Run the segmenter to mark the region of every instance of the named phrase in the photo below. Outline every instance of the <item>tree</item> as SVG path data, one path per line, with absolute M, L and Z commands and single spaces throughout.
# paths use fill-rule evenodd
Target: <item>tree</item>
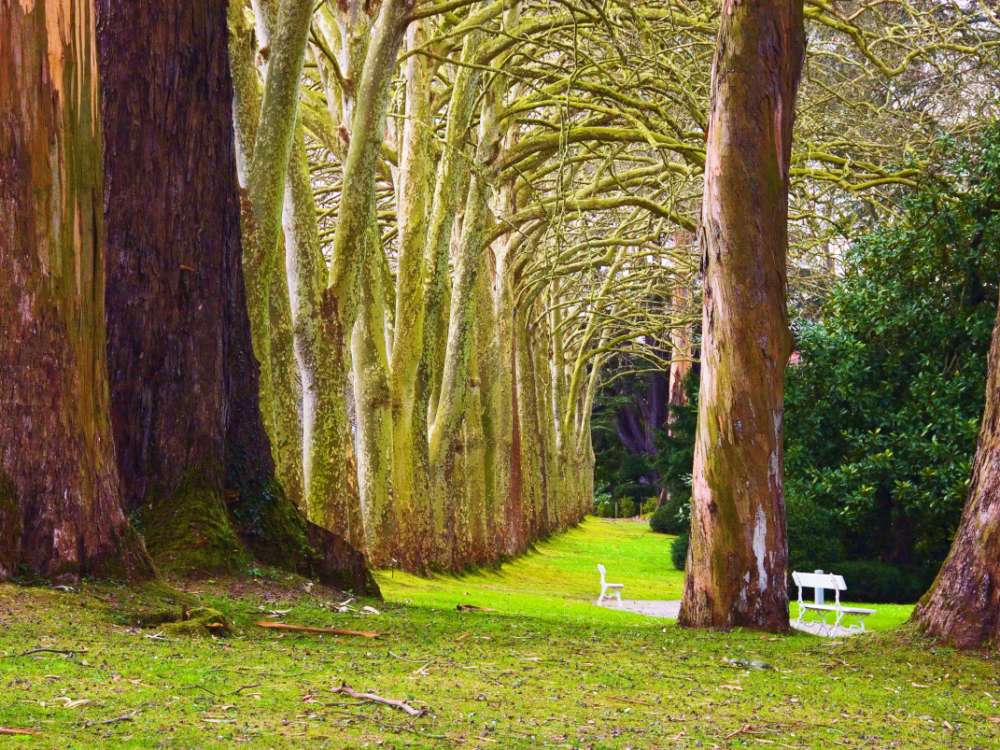
M 20 566 L 57 581 L 73 581 L 81 575 L 150 576 L 153 570 L 140 539 L 131 529 L 122 510 L 108 406 L 108 383 L 104 352 L 104 236 L 101 206 L 102 183 L 100 125 L 96 93 L 95 20 L 92 2 L 30 2 L 1 0 L 3 30 L 0 34 L 0 266 L 0 399 L 4 415 L 0 423 L 0 580 L 14 575 Z
M 784 367 L 792 350 L 785 299 L 789 172 L 796 93 L 804 54 L 803 3 L 799 0 L 764 3 L 726 1 L 723 6 L 713 71 L 702 218 L 704 286 L 698 432 L 693 467 L 691 537 L 679 624 L 695 627 L 747 626 L 776 631 L 787 630 L 787 552 L 782 474 L 782 431 Z
M 965 508 L 949 553 L 935 581 L 916 608 L 912 619 L 924 631 L 958 647 L 969 648 L 984 645 L 1000 646 L 1000 312 L 999 312 L 987 361 L 987 379 L 985 405 Z M 993 127 L 993 148 L 987 148 L 977 161 L 977 180 L 970 182 L 971 204 L 978 206 L 973 233 L 973 244 L 995 245 L 1000 234 L 1000 152 L 997 128 Z
M 262 560 L 361 591 L 377 590 L 360 554 L 339 538 L 306 521 L 288 499 L 274 475 L 274 464 L 258 401 L 258 365 L 252 350 L 243 278 L 239 199 L 233 143 L 232 94 L 228 60 L 226 0 L 172 0 L 150 8 L 116 0 L 99 0 L 99 41 L 103 121 L 107 146 L 105 208 L 108 230 L 107 297 L 112 410 L 127 506 L 136 512 L 158 563 L 183 571 L 232 570 L 247 559 L 245 547 Z
M 950 552 L 930 590 L 923 596 L 912 618 L 922 630 L 957 647 L 970 648 L 985 645 L 1000 646 L 1000 317 L 999 315 L 988 360 L 989 373 L 986 394 L 986 406 L 972 472 L 972 480 L 964 512 Z

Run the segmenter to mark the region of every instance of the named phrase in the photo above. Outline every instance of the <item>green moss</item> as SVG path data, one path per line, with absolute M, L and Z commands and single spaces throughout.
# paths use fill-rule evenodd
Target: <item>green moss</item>
M 155 580 L 127 590 L 117 590 L 118 595 L 111 602 L 114 621 L 134 627 L 155 628 L 173 635 L 217 635 L 228 634 L 232 629 L 227 617 L 217 609 L 201 605 L 195 597 L 175 589 L 160 580 Z
M 231 633 L 231 626 L 223 613 L 216 609 L 209 607 L 197 607 L 190 609 L 185 609 L 180 619 L 165 624 L 162 630 L 166 634 L 178 636 L 213 635 L 225 635 Z
M 174 493 L 155 497 L 140 510 L 136 517 L 136 525 L 144 533 L 147 549 L 160 570 L 185 575 L 222 572 L 235 572 L 244 568 L 248 561 L 247 552 L 235 534 L 224 504 L 221 491 L 198 479 L 196 474 L 191 474 Z
M 263 562 L 298 572 L 303 572 L 303 563 L 315 555 L 308 541 L 304 517 L 285 495 L 281 486 L 276 480 L 272 480 L 257 492 L 248 497 L 246 492 L 241 492 L 241 503 L 234 513 L 239 523 L 242 536 L 256 557 Z

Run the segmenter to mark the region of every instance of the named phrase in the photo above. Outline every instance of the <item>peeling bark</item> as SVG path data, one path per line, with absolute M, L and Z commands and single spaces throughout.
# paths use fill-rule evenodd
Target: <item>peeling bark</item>
M 950 551 L 933 585 L 920 601 L 913 615 L 914 622 L 926 633 L 958 648 L 1000 647 L 1000 316 L 998 316 L 988 361 L 988 377 L 985 409 L 972 470 L 972 478 L 964 511 Z
M 804 52 L 803 9 L 801 0 L 779 0 L 773 3 L 724 1 L 713 69 L 702 221 L 704 278 L 702 363 L 698 426 L 694 460 L 691 538 L 680 624 L 695 627 L 745 626 L 781 632 L 788 629 L 787 572 L 782 433 L 784 370 L 792 347 L 786 308 L 787 192 L 795 98 Z
M 0 0 L 0 268 L 0 448 L 0 581 L 24 569 L 59 582 L 72 582 L 82 575 L 147 578 L 154 572 L 141 540 L 130 528 L 123 512 L 108 406 L 108 384 L 105 353 L 101 140 L 97 86 L 95 13 L 92 0 L 64 0 L 42 3 Z

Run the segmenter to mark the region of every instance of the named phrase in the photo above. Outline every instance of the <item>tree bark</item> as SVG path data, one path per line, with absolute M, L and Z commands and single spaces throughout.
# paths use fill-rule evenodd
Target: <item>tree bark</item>
M 972 478 L 963 515 L 951 549 L 933 585 L 920 601 L 913 615 L 914 622 L 927 633 L 958 648 L 972 648 L 982 646 L 1000 647 L 1000 316 L 998 316 L 988 361 L 988 378 L 985 409 L 972 471 Z
M 804 53 L 803 0 L 748 1 L 724 0 L 713 70 L 702 221 L 704 281 L 702 365 L 697 436 L 694 461 L 691 541 L 679 624 L 695 627 L 747 626 L 779 632 L 788 630 L 787 573 L 782 434 L 784 369 L 792 348 L 785 300 L 786 280 L 788 173 L 796 92 Z
M 80 575 L 152 576 L 152 566 L 139 537 L 132 531 L 123 513 L 108 408 L 108 383 L 105 356 L 101 142 L 98 112 L 95 14 L 92 0 L 60 0 L 44 3 L 0 0 L 0 268 L 0 475 L 0 581 L 13 576 L 21 567 L 59 582 L 75 581 Z
M 358 590 L 376 590 L 362 556 L 338 538 L 312 527 L 295 509 L 274 477 L 274 464 L 259 405 L 259 367 L 253 353 L 243 278 L 239 198 L 233 137 L 232 94 L 227 49 L 226 0 L 172 0 L 149 7 L 119 0 L 99 0 L 102 108 L 107 144 L 105 206 L 108 229 L 108 307 L 113 416 L 121 472 L 130 507 L 139 510 L 150 546 L 159 562 L 184 572 L 232 569 L 247 559 L 246 546 L 260 559 Z

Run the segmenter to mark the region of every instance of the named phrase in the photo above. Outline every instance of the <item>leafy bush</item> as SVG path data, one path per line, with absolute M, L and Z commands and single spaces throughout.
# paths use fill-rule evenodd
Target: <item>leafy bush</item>
M 653 496 L 643 502 L 641 508 L 641 513 L 644 515 L 656 512 L 659 498 L 657 496 Z
M 657 533 L 668 534 L 678 534 L 686 532 L 688 525 L 688 520 L 680 514 L 676 502 L 669 502 L 656 510 L 650 518 L 649 524 L 652 531 Z
M 671 560 L 676 570 L 684 570 L 685 568 L 689 539 L 688 533 L 684 532 L 676 537 L 671 544 Z
M 903 218 L 858 240 L 844 256 L 843 276 L 831 289 L 819 320 L 798 320 L 794 326 L 801 363 L 788 368 L 786 396 L 786 493 L 789 499 L 790 536 L 798 524 L 790 516 L 799 511 L 807 517 L 808 536 L 793 541 L 793 555 L 818 542 L 817 522 L 824 538 L 838 536 L 843 550 L 827 547 L 821 556 L 878 559 L 905 567 L 920 559 L 940 563 L 946 554 L 964 502 L 985 391 L 985 367 L 1000 283 L 1000 126 L 991 127 L 982 142 L 940 161 L 940 173 L 908 199 Z M 819 520 L 818 507 L 833 517 Z
M 810 571 L 817 569 L 830 570 L 834 564 L 846 558 L 846 552 L 841 537 L 844 532 L 834 509 L 816 504 L 811 497 L 787 497 L 787 531 L 789 550 L 789 566 L 791 570 Z
M 670 515 L 679 517 L 681 524 L 676 531 L 686 528 L 689 515 L 691 492 L 691 477 L 697 421 L 698 379 L 697 370 L 693 369 L 684 382 L 687 404 L 672 406 L 670 430 L 662 429 L 656 434 L 656 452 L 652 464 L 660 478 L 660 484 L 667 492 L 669 497 Z
M 876 561 L 856 560 L 854 561 L 843 561 L 830 568 L 831 572 L 843 575 L 848 589 L 840 595 L 846 600 L 862 602 L 885 603 L 915 603 L 928 587 L 930 582 L 917 571 Z
M 636 503 L 631 497 L 619 497 L 613 498 L 609 495 L 603 493 L 596 496 L 594 502 L 594 514 L 599 517 L 608 518 L 626 518 L 636 516 Z

